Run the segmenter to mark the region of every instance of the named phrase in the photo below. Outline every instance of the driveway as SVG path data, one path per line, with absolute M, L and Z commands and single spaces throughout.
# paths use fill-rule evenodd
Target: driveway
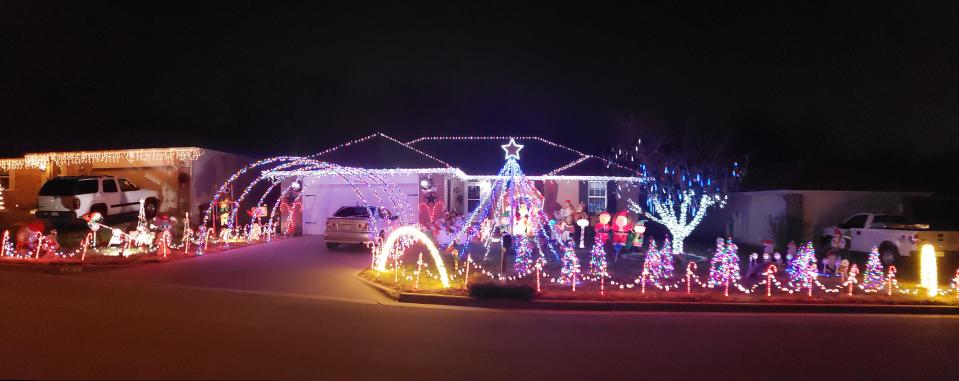
M 118 270 L 107 270 L 83 273 L 84 277 L 135 282 L 144 282 L 197 287 L 297 295 L 302 296 L 372 302 L 383 302 L 391 300 L 355 278 L 354 274 L 371 264 L 371 252 L 363 246 L 347 246 L 337 250 L 328 250 L 319 236 L 304 236 L 220 252 L 159 265 L 149 264 Z

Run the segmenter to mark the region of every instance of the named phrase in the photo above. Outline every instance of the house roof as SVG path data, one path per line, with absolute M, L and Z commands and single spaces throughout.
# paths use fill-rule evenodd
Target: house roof
M 518 144 L 523 146 L 519 153 L 519 161 L 525 174 L 531 176 L 555 175 L 574 176 L 636 176 L 630 171 L 603 159 L 538 136 L 500 136 L 478 137 L 437 136 L 419 138 L 406 142 L 411 146 L 424 150 L 444 159 L 454 166 L 471 175 L 494 175 L 501 168 L 505 159 L 505 152 L 501 146 L 513 139 Z
M 410 146 L 396 139 L 381 133 L 377 133 L 342 144 L 310 156 L 312 158 L 333 163 L 344 166 L 372 169 L 422 168 L 451 168 L 450 164 L 432 155 Z

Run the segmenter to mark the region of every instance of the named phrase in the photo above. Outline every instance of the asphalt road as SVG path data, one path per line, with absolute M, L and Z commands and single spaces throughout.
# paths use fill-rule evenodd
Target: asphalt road
M 769 314 L 592 313 L 533 311 L 510 311 L 401 305 L 390 302 L 351 277 L 353 272 L 369 263 L 365 252 L 329 253 L 316 238 L 300 238 L 172 263 L 77 275 L 55 275 L 0 271 L 0 377 L 5 378 L 400 379 L 434 380 L 505 379 L 537 380 L 578 379 L 798 379 L 903 379 L 946 380 L 959 378 L 955 360 L 959 336 L 959 319 L 953 317 Z

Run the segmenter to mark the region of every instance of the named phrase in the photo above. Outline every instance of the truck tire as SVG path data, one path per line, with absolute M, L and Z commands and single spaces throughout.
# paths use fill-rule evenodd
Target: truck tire
M 893 244 L 889 242 L 884 242 L 878 247 L 879 256 L 881 261 L 884 266 L 895 265 L 897 264 L 900 255 L 897 247 Z
M 146 218 L 149 219 L 153 218 L 157 215 L 158 207 L 158 199 L 150 198 L 145 201 L 144 206 L 144 213 Z

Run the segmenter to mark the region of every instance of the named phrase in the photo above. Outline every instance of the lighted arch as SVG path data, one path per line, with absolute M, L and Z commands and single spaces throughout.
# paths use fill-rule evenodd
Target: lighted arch
M 386 271 L 386 265 L 391 250 L 399 237 L 408 235 L 425 244 L 437 268 L 442 283 L 444 288 L 449 287 L 449 278 L 440 254 L 436 246 L 429 237 L 415 226 L 403 226 L 390 233 L 380 250 L 375 262 L 375 271 Z

